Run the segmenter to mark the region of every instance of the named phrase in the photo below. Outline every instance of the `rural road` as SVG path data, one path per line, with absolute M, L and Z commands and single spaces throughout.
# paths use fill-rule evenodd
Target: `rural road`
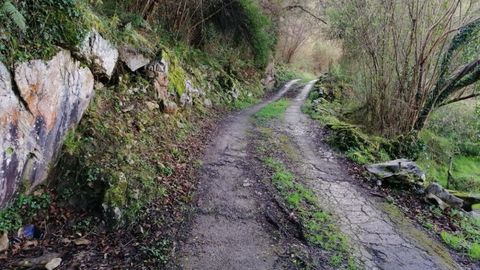
M 178 252 L 180 268 L 189 270 L 242 269 L 283 269 L 281 262 L 285 249 L 281 241 L 273 234 L 265 217 L 265 205 L 259 197 L 260 192 L 250 188 L 257 181 L 249 166 L 247 147 L 250 142 L 247 134 L 253 127 L 250 117 L 268 104 L 281 98 L 297 81 L 292 81 L 283 87 L 276 95 L 257 105 L 236 114 L 227 119 L 221 127 L 220 133 L 205 155 L 200 175 L 197 207 L 190 224 L 188 236 Z M 316 140 L 319 128 L 313 121 L 301 112 L 301 107 L 315 82 L 306 85 L 287 110 L 282 124 L 276 127 L 277 131 L 288 135 L 301 156 L 296 167 L 295 173 L 315 194 L 319 202 L 338 219 L 339 228 L 348 236 L 356 257 L 363 269 L 409 269 L 413 270 L 440 269 L 460 269 L 443 247 L 409 222 L 386 213 L 384 205 L 352 183 L 352 178 L 342 166 L 339 157 L 326 145 Z
M 459 268 L 450 257 L 447 251 L 437 242 L 405 220 L 395 220 L 383 210 L 384 206 L 376 201 L 358 187 L 351 182 L 356 181 L 349 175 L 337 156 L 327 145 L 313 141 L 316 137 L 315 133 L 318 129 L 313 121 L 300 110 L 310 90 L 315 82 L 310 82 L 293 101 L 291 105 L 286 112 L 283 129 L 287 132 L 295 143 L 301 155 L 298 174 L 302 175 L 304 180 L 310 189 L 314 191 L 322 205 L 326 207 L 338 218 L 341 230 L 349 237 L 351 244 L 357 248 L 357 257 L 362 263 L 366 269 L 386 269 L 390 270 L 399 269 L 423 270 L 430 269 L 455 269 Z

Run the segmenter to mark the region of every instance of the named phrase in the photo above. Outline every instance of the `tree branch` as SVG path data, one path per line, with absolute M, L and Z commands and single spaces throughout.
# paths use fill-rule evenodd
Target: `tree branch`
M 311 16 L 325 24 L 327 24 L 327 22 L 323 19 L 319 17 L 304 7 L 300 5 L 291 5 L 284 8 L 287 10 L 299 9 Z
M 439 107 L 445 106 L 453 103 L 469 99 L 474 98 L 480 96 L 480 93 L 476 93 L 466 96 L 456 98 L 443 103 L 438 106 Z

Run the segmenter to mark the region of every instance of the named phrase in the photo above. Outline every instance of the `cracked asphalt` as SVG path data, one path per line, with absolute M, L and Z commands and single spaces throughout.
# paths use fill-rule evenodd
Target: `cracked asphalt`
M 349 237 L 351 243 L 355 248 L 356 256 L 366 269 L 410 269 L 414 270 L 425 269 L 459 269 L 446 250 L 423 232 L 408 222 L 400 222 L 400 225 L 386 213 L 380 203 L 369 197 L 350 181 L 352 177 L 347 172 L 331 149 L 325 144 L 314 142 L 315 134 L 315 123 L 301 112 L 301 108 L 315 82 L 307 84 L 294 100 L 286 112 L 283 129 L 286 130 L 298 148 L 301 155 L 298 173 L 304 177 L 304 181 L 315 193 L 319 201 L 338 218 L 341 230 Z
M 285 86 L 275 96 L 260 104 L 239 113 L 228 119 L 216 141 L 207 152 L 200 177 L 199 196 L 196 212 L 194 216 L 187 241 L 180 250 L 180 266 L 184 269 L 206 269 L 210 270 L 219 269 L 279 269 L 280 256 L 283 252 L 283 246 L 267 229 L 268 225 L 264 215 L 264 206 L 249 187 L 255 179 L 251 179 L 250 172 L 246 161 L 248 140 L 247 131 L 252 128 L 250 117 L 269 103 L 278 100 L 296 81 L 292 81 Z
M 253 107 L 227 118 L 214 144 L 209 147 L 205 156 L 200 174 L 198 201 L 185 242 L 181 244 L 178 254 L 179 266 L 183 269 L 259 269 L 284 269 L 282 262 L 286 247 L 277 234 L 273 233 L 265 217 L 265 202 L 259 198 L 262 194 L 251 186 L 261 179 L 256 179 L 249 166 L 248 146 L 250 142 L 248 132 L 253 128 L 250 117 L 266 105 L 277 100 L 293 86 L 296 81 L 291 81 L 273 97 Z M 301 112 L 301 108 L 314 82 L 310 82 L 293 101 L 287 110 L 282 123 L 276 127 L 277 131 L 287 134 L 300 155 L 295 172 L 309 188 L 313 190 L 321 205 L 331 212 L 338 220 L 339 227 L 348 237 L 353 248 L 352 252 L 364 269 L 384 269 L 388 270 L 403 269 L 460 269 L 444 247 L 408 221 L 394 217 L 386 212 L 383 204 L 352 183 L 352 177 L 342 165 L 339 158 L 327 145 L 318 142 L 316 138 L 319 128 L 313 121 Z

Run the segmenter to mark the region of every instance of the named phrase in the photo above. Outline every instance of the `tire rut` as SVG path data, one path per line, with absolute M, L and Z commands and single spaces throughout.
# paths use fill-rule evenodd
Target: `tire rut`
M 248 141 L 247 131 L 252 127 L 250 120 L 251 116 L 266 105 L 279 99 L 283 94 L 289 90 L 296 81 L 291 81 L 286 85 L 272 98 L 226 119 L 219 135 L 214 144 L 210 146 L 203 161 L 203 167 L 200 173 L 199 180 L 198 201 L 186 242 L 181 246 L 179 254 L 179 264 L 182 269 L 278 269 L 278 264 L 283 252 L 283 247 L 268 230 L 268 221 L 264 215 L 266 205 L 247 187 L 259 179 L 254 179 L 246 161 L 248 157 L 247 149 Z
M 303 175 L 305 183 L 313 190 L 321 203 L 338 218 L 341 230 L 349 237 L 358 259 L 365 269 L 460 269 L 441 244 L 430 238 L 408 221 L 398 222 L 385 212 L 381 203 L 367 196 L 355 185 L 346 180 L 353 179 L 342 166 L 335 154 L 325 145 L 319 146 L 313 139 L 318 129 L 313 128 L 316 123 L 301 112 L 301 107 L 315 82 L 310 82 L 294 100 L 286 112 L 283 129 L 289 134 L 301 154 L 301 159 L 298 163 L 298 174 Z

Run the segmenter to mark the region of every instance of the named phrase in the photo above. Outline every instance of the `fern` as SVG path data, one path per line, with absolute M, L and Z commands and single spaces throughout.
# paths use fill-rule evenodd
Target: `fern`
M 3 4 L 0 8 L 0 16 L 4 15 L 8 16 L 11 20 L 22 32 L 26 32 L 27 28 L 26 22 L 25 18 L 20 12 L 14 5 L 11 1 L 7 0 Z

